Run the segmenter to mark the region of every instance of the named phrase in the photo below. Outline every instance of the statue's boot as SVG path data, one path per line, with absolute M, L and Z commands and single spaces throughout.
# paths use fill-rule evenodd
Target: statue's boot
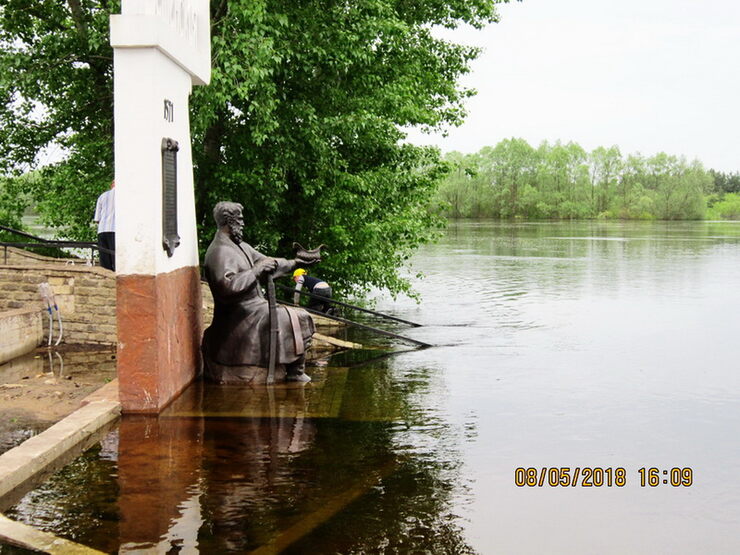
M 286 365 L 286 381 L 291 382 L 306 383 L 311 381 L 311 379 L 305 372 L 305 354 L 300 356 L 297 360 L 292 363 Z

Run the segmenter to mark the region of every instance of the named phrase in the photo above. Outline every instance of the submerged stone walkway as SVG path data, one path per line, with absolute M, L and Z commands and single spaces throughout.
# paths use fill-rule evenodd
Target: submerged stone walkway
M 35 476 L 54 468 L 56 463 L 69 451 L 82 444 L 102 428 L 120 416 L 121 408 L 118 399 L 118 382 L 114 380 L 86 398 L 82 407 L 41 433 L 27 440 L 20 445 L 0 455 L 0 509 L 4 510 L 2 499 L 27 483 Z
M 11 520 L 0 513 L 0 540 L 19 547 L 53 555 L 91 555 L 102 554 L 102 552 L 90 548 L 36 529 L 30 526 Z

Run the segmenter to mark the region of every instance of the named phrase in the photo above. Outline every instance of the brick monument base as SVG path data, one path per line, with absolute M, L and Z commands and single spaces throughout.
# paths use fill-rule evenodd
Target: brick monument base
M 199 267 L 184 267 L 169 273 L 155 275 L 121 275 L 117 276 L 118 372 L 120 396 L 123 411 L 129 413 L 158 413 L 200 374 L 201 366 L 200 345 L 202 333 L 201 298 Z

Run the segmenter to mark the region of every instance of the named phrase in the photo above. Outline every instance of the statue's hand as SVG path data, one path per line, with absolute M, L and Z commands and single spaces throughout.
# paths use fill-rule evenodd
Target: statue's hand
M 258 261 L 255 265 L 253 269 L 254 273 L 257 278 L 261 278 L 263 275 L 272 273 L 277 268 L 278 264 L 277 260 L 275 258 L 267 257 Z

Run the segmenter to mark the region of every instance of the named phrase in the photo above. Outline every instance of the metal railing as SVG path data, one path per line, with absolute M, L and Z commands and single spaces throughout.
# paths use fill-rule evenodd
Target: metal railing
M 347 319 L 334 315 L 327 314 L 323 312 L 305 307 L 301 307 L 293 303 L 283 301 L 279 301 L 279 304 L 302 308 L 308 312 L 326 318 L 348 325 L 377 333 L 384 336 L 393 338 L 413 344 L 420 348 L 428 348 L 433 346 L 433 345 L 411 338 L 364 324 Z
M 33 240 L 35 242 L 0 242 L 0 247 L 3 247 L 3 263 L 8 264 L 8 247 L 25 249 L 36 248 L 67 248 L 90 249 L 90 261 L 94 260 L 94 255 L 95 251 L 115 254 L 114 250 L 107 249 L 100 247 L 95 243 L 78 241 L 66 241 L 50 240 L 2 225 L 0 225 L 0 231 L 4 231 L 18 236 Z

